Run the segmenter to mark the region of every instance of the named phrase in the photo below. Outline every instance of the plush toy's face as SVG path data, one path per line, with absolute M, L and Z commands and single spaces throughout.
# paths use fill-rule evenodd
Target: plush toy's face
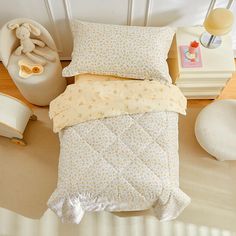
M 16 29 L 16 34 L 17 38 L 21 39 L 25 39 L 30 37 L 30 33 L 29 29 L 23 26 L 20 27 Z

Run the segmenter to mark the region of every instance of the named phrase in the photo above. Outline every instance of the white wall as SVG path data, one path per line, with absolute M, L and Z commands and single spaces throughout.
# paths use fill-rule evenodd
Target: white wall
M 69 59 L 72 48 L 72 39 L 69 24 L 69 20 L 73 18 L 90 21 L 108 23 L 135 25 L 161 26 L 169 24 L 169 25 L 182 26 L 201 24 L 205 16 L 210 0 L 7 0 L 0 0 L 0 26 L 13 18 L 24 17 L 33 19 L 44 25 L 52 35 L 56 42 L 60 55 L 62 59 Z M 236 27 L 235 25 L 233 34 L 234 42 L 234 47 L 236 50 Z M 222 6 L 228 1 L 226 0 L 218 0 L 216 5 Z M 232 9 L 236 14 L 236 5 L 234 2 Z

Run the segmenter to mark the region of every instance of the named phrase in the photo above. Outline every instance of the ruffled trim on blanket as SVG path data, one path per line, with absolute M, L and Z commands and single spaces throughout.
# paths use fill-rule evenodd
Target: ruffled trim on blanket
M 66 193 L 60 193 L 56 190 L 49 199 L 48 203 L 48 207 L 53 211 L 61 218 L 62 222 L 79 224 L 83 217 L 85 211 L 122 211 L 135 211 L 146 210 L 151 207 L 145 202 L 139 204 L 137 209 L 137 204 L 127 203 L 122 204 L 114 202 L 107 201 L 98 197 L 94 198 L 88 194 L 89 195 L 83 196 L 66 196 Z M 168 201 L 164 204 L 160 198 L 154 206 L 153 204 L 153 212 L 156 217 L 161 221 L 168 221 L 174 219 L 183 211 L 185 207 L 189 205 L 190 201 L 191 201 L 189 197 L 178 188 L 174 188 L 171 192 Z
M 79 201 L 75 199 L 71 199 L 70 197 L 62 197 L 64 193 L 59 194 L 57 190 L 55 190 L 51 196 L 47 203 L 48 207 L 60 218 L 63 223 L 72 223 L 79 224 L 83 217 L 84 213 L 84 212 Z
M 138 204 L 134 202 L 125 202 L 121 203 L 121 202 L 107 200 L 99 197 L 93 197 L 92 194 L 86 193 L 88 194 L 71 194 L 69 197 L 66 192 L 62 192 L 55 190 L 49 199 L 47 204 L 49 208 L 61 218 L 62 222 L 73 223 L 79 224 L 86 210 L 87 212 L 104 211 L 112 212 L 131 211 L 139 211 L 149 209 L 151 206 L 149 202 L 145 201 L 141 202 Z
M 183 191 L 178 188 L 174 188 L 171 192 L 171 193 L 167 202 L 163 204 L 160 199 L 153 207 L 153 211 L 155 216 L 161 221 L 169 221 L 174 219 L 178 217 L 185 208 L 190 204 L 191 200 Z

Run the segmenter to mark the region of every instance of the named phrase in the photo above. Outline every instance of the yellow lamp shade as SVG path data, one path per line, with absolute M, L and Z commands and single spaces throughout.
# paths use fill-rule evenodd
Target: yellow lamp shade
M 224 8 L 214 8 L 216 9 L 212 10 L 206 19 L 204 23 L 204 26 L 207 32 L 213 35 L 217 36 L 224 35 L 231 31 L 234 19 L 233 13 L 229 10 Z

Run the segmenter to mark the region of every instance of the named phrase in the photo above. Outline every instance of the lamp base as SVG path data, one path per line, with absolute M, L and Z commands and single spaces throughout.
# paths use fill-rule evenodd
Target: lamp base
M 213 49 L 217 48 L 221 45 L 222 41 L 221 37 L 220 36 L 216 36 L 212 35 L 207 32 L 205 32 L 201 35 L 200 40 L 201 44 L 205 47 L 211 49 Z

